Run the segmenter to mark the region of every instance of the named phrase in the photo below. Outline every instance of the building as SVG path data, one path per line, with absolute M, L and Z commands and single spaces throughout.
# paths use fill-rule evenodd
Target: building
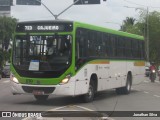
M 0 0 L 0 16 L 4 16 L 9 17 L 11 16 L 11 5 L 13 5 L 13 0 Z
M 0 11 L 0 16 L 12 17 L 11 16 L 11 12 L 9 11 Z

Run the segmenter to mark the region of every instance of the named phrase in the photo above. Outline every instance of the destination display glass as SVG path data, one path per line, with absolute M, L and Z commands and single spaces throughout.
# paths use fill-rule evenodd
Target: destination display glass
M 42 23 L 19 23 L 17 26 L 16 31 L 19 32 L 71 32 L 73 29 L 73 23 L 70 22 L 66 23 L 60 22 L 62 23 L 47 22 L 43 23 L 45 22 L 40 22 Z

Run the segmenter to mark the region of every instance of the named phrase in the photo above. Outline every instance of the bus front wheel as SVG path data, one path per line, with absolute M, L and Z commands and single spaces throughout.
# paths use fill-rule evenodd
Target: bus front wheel
M 41 102 L 46 101 L 49 95 L 35 95 L 33 96 L 37 99 L 36 100 Z
M 95 88 L 93 87 L 95 87 L 94 82 L 91 81 L 91 82 L 89 86 L 88 93 L 83 96 L 84 100 L 84 102 L 88 103 L 89 102 L 93 101 L 95 92 Z

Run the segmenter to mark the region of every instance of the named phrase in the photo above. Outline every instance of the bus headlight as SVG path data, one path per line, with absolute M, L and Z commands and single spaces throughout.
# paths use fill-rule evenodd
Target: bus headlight
M 10 76 L 10 80 L 18 84 L 19 84 L 19 82 L 17 78 L 12 74 Z
M 69 79 L 70 81 L 71 75 L 67 75 L 61 82 L 60 84 L 64 84 L 68 83 Z

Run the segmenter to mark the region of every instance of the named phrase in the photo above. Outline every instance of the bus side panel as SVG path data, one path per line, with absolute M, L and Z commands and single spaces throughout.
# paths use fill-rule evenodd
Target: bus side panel
M 84 94 L 88 92 L 89 85 L 91 78 L 91 77 L 94 73 L 97 77 L 97 91 L 101 91 L 109 88 L 110 84 L 108 82 L 108 64 L 101 64 L 96 62 L 92 62 L 88 64 L 79 70 L 76 75 L 76 80 L 75 91 L 75 95 Z
M 134 85 L 138 84 L 145 80 L 145 64 L 146 63 L 137 61 L 135 62 L 134 63 L 134 67 L 135 67 L 137 71 L 134 73 L 136 73 L 135 78 L 133 82 L 133 86 Z
M 89 66 L 87 63 L 87 65 L 81 68 L 80 69 L 76 74 L 75 77 L 75 95 L 87 94 L 86 93 L 88 92 L 90 77 L 90 72 L 89 74 L 90 70 L 90 67 L 93 67 L 91 66 Z
M 140 62 L 134 61 L 132 62 L 127 62 L 127 71 L 130 72 L 131 72 L 132 76 L 132 84 L 135 85 L 141 83 L 144 79 L 145 78 L 144 75 L 144 68 L 146 68 L 142 65 L 141 64 Z
M 126 73 L 126 61 L 112 61 L 110 65 L 109 76 L 111 77 L 109 81 L 110 87 L 111 88 L 116 88 L 124 86 L 124 83 L 126 83 L 126 75 L 125 77 Z
M 108 63 L 104 64 L 95 64 L 95 69 L 97 69 L 98 83 L 98 89 L 97 87 L 98 91 L 100 91 L 104 90 L 109 89 L 110 86 L 109 81 L 109 74 L 110 62 L 107 64 Z

